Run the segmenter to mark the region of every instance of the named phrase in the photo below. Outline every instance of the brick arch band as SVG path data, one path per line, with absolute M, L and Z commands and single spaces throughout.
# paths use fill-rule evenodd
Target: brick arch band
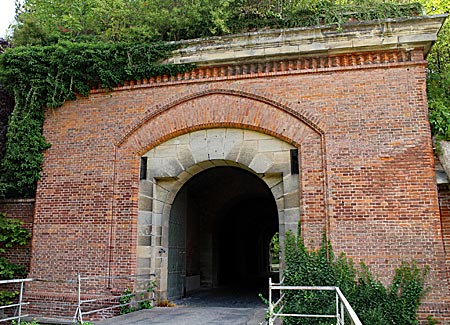
M 192 173 L 189 168 L 202 168 L 209 164 L 236 164 L 236 167 L 247 168 L 261 177 L 273 177 L 283 184 L 284 191 L 282 197 L 290 205 L 295 204 L 295 210 L 283 209 L 283 226 L 287 225 L 291 229 L 296 226 L 300 218 L 304 225 L 303 234 L 310 239 L 320 240 L 323 229 L 327 226 L 326 195 L 325 187 L 324 134 L 320 119 L 313 115 L 303 116 L 303 112 L 282 103 L 247 93 L 243 94 L 233 90 L 210 89 L 187 96 L 160 106 L 149 108 L 141 117 L 136 119 L 117 140 L 115 149 L 113 214 L 111 222 L 111 269 L 119 269 L 120 261 L 114 261 L 114 251 L 125 249 L 137 255 L 134 268 L 141 272 L 163 273 L 167 262 L 161 259 L 155 246 L 164 248 L 163 227 L 160 233 L 161 237 L 154 237 L 149 229 L 153 229 L 153 216 L 160 219 L 160 223 L 167 222 L 162 218 L 168 215 L 171 203 L 169 199 L 155 198 L 149 191 L 170 187 L 167 194 L 173 197 L 184 182 L 179 181 Z M 198 136 L 205 141 L 219 141 L 226 138 L 223 132 L 233 135 L 245 134 L 250 140 L 254 135 L 255 139 L 248 142 L 242 140 L 239 151 L 248 153 L 232 158 L 223 154 L 216 157 L 211 151 L 202 157 L 192 159 L 192 152 L 184 155 L 179 152 L 184 147 L 175 148 L 177 141 L 181 143 L 186 138 Z M 165 155 L 173 156 L 174 151 L 177 159 L 191 159 L 187 166 L 184 162 L 169 164 L 164 159 L 160 160 L 160 166 L 184 166 L 179 171 L 150 176 L 158 180 L 158 185 L 151 181 L 146 185 L 139 184 L 138 178 L 140 157 L 161 158 Z M 279 158 L 285 154 L 286 148 L 299 148 L 300 175 L 290 175 L 290 171 L 284 172 L 264 167 L 277 165 L 269 160 L 276 156 Z M 129 247 L 127 239 L 131 236 L 137 243 L 147 243 L 151 246 Z M 273 152 L 264 152 L 266 144 L 285 149 L 277 149 Z M 163 277 L 159 287 L 163 290 L 168 287 Z M 149 166 L 159 166 L 156 158 Z M 285 155 L 283 164 L 285 170 L 288 165 Z M 273 194 L 276 189 L 266 181 Z M 157 263 L 162 269 L 158 271 L 152 263 Z M 288 187 L 293 184 L 296 189 L 291 191 Z M 195 145 L 195 140 L 189 144 Z
M 320 117 L 304 108 L 294 103 L 289 103 L 284 99 L 278 98 L 272 94 L 255 94 L 251 92 L 242 90 L 213 88 L 195 92 L 194 93 L 188 92 L 172 97 L 161 103 L 152 107 L 145 112 L 143 116 L 138 118 L 127 126 L 124 132 L 116 138 L 116 146 L 120 147 L 142 127 L 149 121 L 169 110 L 175 107 L 195 100 L 204 97 L 216 95 L 235 97 L 247 101 L 252 101 L 272 107 L 284 113 L 293 117 L 322 136 L 324 133 L 323 126 L 324 124 Z M 283 134 L 278 134 L 279 137 L 283 138 Z M 226 122 L 233 123 L 231 120 Z

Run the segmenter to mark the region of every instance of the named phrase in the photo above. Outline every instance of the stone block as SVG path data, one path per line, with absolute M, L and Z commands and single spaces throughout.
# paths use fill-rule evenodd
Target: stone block
M 284 195 L 285 208 L 288 209 L 292 208 L 299 207 L 299 192 L 297 191 L 293 191 L 295 192 L 288 193 Z
M 152 197 L 153 195 L 153 182 L 149 180 L 141 180 L 139 183 L 139 193 L 148 197 Z
M 189 134 L 184 134 L 171 139 L 161 144 L 160 146 L 171 146 L 175 145 L 176 146 L 189 144 Z
M 137 246 L 137 256 L 141 258 L 151 257 L 151 253 L 153 249 L 153 247 L 149 246 Z
M 300 212 L 299 208 L 292 208 L 290 209 L 285 209 L 284 212 L 285 223 L 289 224 L 290 223 L 298 223 L 298 222 L 300 219 Z
M 258 153 L 253 159 L 249 165 L 249 168 L 253 170 L 254 172 L 259 173 L 264 173 L 268 170 L 269 170 L 273 162 L 273 154 L 269 153 Z
M 138 211 L 138 225 L 151 225 L 152 223 L 152 212 L 146 211 Z
M 272 193 L 275 199 L 277 199 L 283 197 L 284 195 L 283 183 L 278 183 L 278 184 L 272 187 L 271 190 Z
M 154 158 L 163 158 L 176 157 L 177 153 L 177 146 L 175 145 L 167 145 L 163 144 L 158 146 L 154 149 Z
M 196 163 L 208 160 L 208 147 L 206 135 L 206 130 L 204 130 L 200 131 L 194 132 L 190 134 L 190 143 L 192 155 Z
M 162 215 L 161 213 L 157 213 L 153 212 L 152 215 L 152 225 L 157 226 L 162 226 Z M 154 229 L 156 229 L 155 227 Z
M 138 225 L 138 229 L 137 230 L 138 236 L 150 236 L 151 234 L 151 226 L 147 225 Z
M 249 166 L 249 165 L 255 156 L 258 152 L 258 141 L 254 140 L 250 140 L 252 141 L 245 141 L 242 146 L 240 150 L 239 155 L 237 159 L 238 162 L 244 165 Z
M 258 141 L 258 151 L 261 152 L 279 152 L 279 151 L 283 150 L 283 142 L 277 139 L 272 139 L 274 138 L 270 139 L 267 139 Z
M 185 144 L 177 146 L 177 158 L 179 162 L 183 167 L 185 170 L 189 168 L 193 165 L 195 164 L 195 160 L 192 154 L 191 150 L 191 146 L 188 144 Z
M 151 167 L 149 176 L 153 178 L 164 177 L 174 177 L 180 174 L 184 169 L 182 165 L 177 158 L 149 158 L 149 164 Z
M 284 188 L 284 193 L 288 193 L 296 191 L 299 189 L 299 175 L 297 174 L 291 175 L 293 174 L 289 174 L 289 175 L 284 176 L 283 180 Z
M 262 177 L 263 181 L 271 188 L 276 185 L 282 182 L 282 174 L 278 173 L 264 173 L 264 175 Z
M 284 197 L 280 197 L 276 199 L 276 203 L 278 211 L 282 211 L 283 209 L 283 212 L 285 208 L 285 204 Z
M 142 235 L 138 234 L 138 246 L 151 246 L 151 236 L 149 235 Z M 148 227 L 147 228 L 148 230 Z
M 223 159 L 224 157 L 223 149 L 224 145 L 224 142 L 226 134 L 226 129 L 218 128 L 220 129 L 210 129 L 206 130 L 207 137 L 208 153 L 210 159 Z
M 273 139 L 273 137 L 269 135 L 259 132 L 249 130 L 245 130 L 244 133 L 244 141 L 255 140 L 268 140 Z
M 152 209 L 152 207 L 153 199 L 149 197 L 139 194 L 138 206 L 138 210 L 145 211 L 151 211 Z

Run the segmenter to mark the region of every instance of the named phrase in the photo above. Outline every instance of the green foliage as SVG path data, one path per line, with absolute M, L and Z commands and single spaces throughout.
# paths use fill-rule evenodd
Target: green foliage
M 120 314 L 125 314 L 133 312 L 137 310 L 135 306 L 138 306 L 138 309 L 149 309 L 153 308 L 152 301 L 148 298 L 147 294 L 153 292 L 156 287 L 156 281 L 148 281 L 147 288 L 146 292 L 142 292 L 138 295 L 134 293 L 132 289 L 128 288 L 124 290 L 120 298 L 119 297 L 119 302 L 122 306 L 119 307 Z M 138 298 L 138 301 L 134 300 Z
M 65 101 L 75 99 L 77 94 L 87 95 L 92 87 L 111 88 L 128 80 L 135 80 L 164 74 L 171 75 L 191 70 L 193 65 L 166 65 L 161 63 L 176 47 L 172 44 L 156 43 L 152 44 L 106 43 L 87 44 L 80 43 L 61 42 L 52 46 L 20 47 L 7 50 L 0 58 L 0 77 L 7 89 L 14 95 L 15 107 L 9 122 L 5 155 L 0 165 L 0 196 L 17 197 L 32 197 L 35 191 L 36 183 L 39 178 L 43 156 L 42 152 L 50 147 L 41 133 L 44 119 L 43 107 L 54 108 L 62 105 Z
M 22 325 L 41 325 L 37 320 L 34 320 L 30 321 L 24 321 L 26 322 L 22 321 L 19 323 Z M 12 323 L 14 325 L 19 324 L 13 320 Z M 84 322 L 85 325 L 89 323 L 88 322 Z
M 145 293 L 141 293 L 140 296 L 139 309 L 149 309 L 153 308 L 152 302 L 147 296 Z M 148 283 L 148 287 L 146 291 L 148 295 L 148 293 L 153 293 L 156 287 L 156 283 L 155 281 L 151 281 Z
M 119 307 L 119 311 L 121 315 L 133 312 L 137 309 L 131 305 L 134 297 L 133 289 L 128 288 L 123 291 L 122 295 L 119 299 L 119 302 L 122 306 Z
M 0 306 L 2 306 L 9 305 L 14 303 L 15 299 L 19 294 L 19 292 L 17 291 L 8 291 L 0 290 Z
M 159 40 L 176 40 L 227 34 L 265 28 L 279 28 L 309 26 L 321 24 L 342 24 L 350 21 L 379 19 L 417 15 L 422 13 L 422 6 L 417 3 L 398 4 L 397 1 L 371 0 L 319 0 L 288 0 L 168 0 L 63 0 L 48 1 L 42 0 L 27 0 L 18 8 L 13 40 L 16 45 L 50 44 L 63 40 L 78 42 L 95 41 L 124 41 L 145 42 Z
M 30 237 L 29 233 L 26 229 L 22 228 L 23 223 L 17 219 L 6 218 L 6 214 L 0 212 L 0 253 L 4 253 L 7 248 L 11 248 L 15 246 L 22 246 L 27 244 Z
M 27 244 L 30 237 L 29 231 L 21 227 L 23 223 L 16 219 L 6 218 L 5 213 L 0 213 L 0 253 L 5 253 L 6 249 L 18 246 L 22 246 Z M 26 275 L 24 266 L 13 264 L 4 257 L 0 257 L 0 279 L 5 280 L 23 277 Z M 0 290 L 0 305 L 7 305 L 12 303 L 18 294 L 16 291 L 6 291 Z
M 12 279 L 26 276 L 25 268 L 21 265 L 19 265 L 12 263 L 5 258 L 4 257 L 0 257 L 0 279 Z
M 447 20 L 441 30 L 438 39 L 435 43 L 427 58 L 428 62 L 427 87 L 430 121 L 432 132 L 439 139 L 446 140 L 450 140 L 450 22 Z M 450 12 L 450 0 L 422 0 L 427 12 L 435 14 Z
M 279 240 L 279 234 L 277 231 L 274 236 L 272 238 L 270 242 L 270 250 L 271 262 L 274 264 L 278 264 L 279 262 L 280 247 Z
M 321 246 L 318 250 L 308 250 L 305 245 L 301 236 L 296 237 L 291 233 L 286 233 L 285 252 L 286 268 L 284 274 L 284 284 L 300 286 L 336 286 L 340 288 L 360 318 L 363 324 L 379 325 L 390 324 L 418 324 L 416 315 L 420 301 L 426 293 L 424 282 L 427 271 L 419 269 L 415 263 L 403 263 L 396 271 L 391 285 L 387 288 L 371 274 L 367 266 L 361 263 L 361 268 L 357 269 L 351 260 L 342 255 L 335 257 L 331 244 L 324 237 Z M 283 313 L 322 314 L 335 315 L 335 292 L 298 291 L 290 290 L 285 293 Z M 335 320 L 323 320 L 288 317 L 284 319 L 284 324 L 335 324 Z

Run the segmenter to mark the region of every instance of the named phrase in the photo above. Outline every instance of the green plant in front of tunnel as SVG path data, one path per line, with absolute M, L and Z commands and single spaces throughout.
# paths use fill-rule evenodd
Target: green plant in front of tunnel
M 120 315 L 125 314 L 133 312 L 137 309 L 136 308 L 132 306 L 132 301 L 134 297 L 134 294 L 132 289 L 128 288 L 123 291 L 121 296 L 119 299 L 120 306 L 119 309 Z
M 428 268 L 419 268 L 415 262 L 408 263 L 404 262 L 396 270 L 391 284 L 386 287 L 373 275 L 365 264 L 361 263 L 360 268 L 356 267 L 352 261 L 343 254 L 336 256 L 330 243 L 324 235 L 320 248 L 316 250 L 311 250 L 306 247 L 303 239 L 300 235 L 296 236 L 289 231 L 286 235 L 284 255 L 286 263 L 284 274 L 284 285 L 303 286 L 334 286 L 339 287 L 359 317 L 363 324 L 379 325 L 392 324 L 418 324 L 417 311 L 421 300 L 426 293 L 425 280 Z M 332 315 L 336 314 L 335 295 L 334 291 L 305 291 L 285 290 L 283 313 L 326 315 Z M 284 324 L 317 324 L 322 325 L 335 324 L 335 319 L 285 317 Z
M 144 292 L 140 293 L 140 296 L 139 309 L 149 309 L 153 308 L 152 300 L 153 296 L 150 295 L 153 294 L 153 293 L 156 287 L 156 282 L 154 281 L 150 281 L 147 286 L 147 288 L 146 292 Z

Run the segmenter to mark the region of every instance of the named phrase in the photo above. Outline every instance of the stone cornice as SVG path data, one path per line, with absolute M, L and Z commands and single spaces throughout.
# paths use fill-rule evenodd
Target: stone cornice
M 409 51 L 415 48 L 422 48 L 426 55 L 436 39 L 439 31 L 448 15 L 441 15 L 425 16 L 377 21 L 370 21 L 344 24 L 339 30 L 336 25 L 263 31 L 227 36 L 190 40 L 179 42 L 183 48 L 175 52 L 172 58 L 166 62 L 171 63 L 195 63 L 199 66 L 212 66 L 256 62 L 260 61 L 298 58 L 303 56 L 334 55 L 359 52 L 400 50 Z

